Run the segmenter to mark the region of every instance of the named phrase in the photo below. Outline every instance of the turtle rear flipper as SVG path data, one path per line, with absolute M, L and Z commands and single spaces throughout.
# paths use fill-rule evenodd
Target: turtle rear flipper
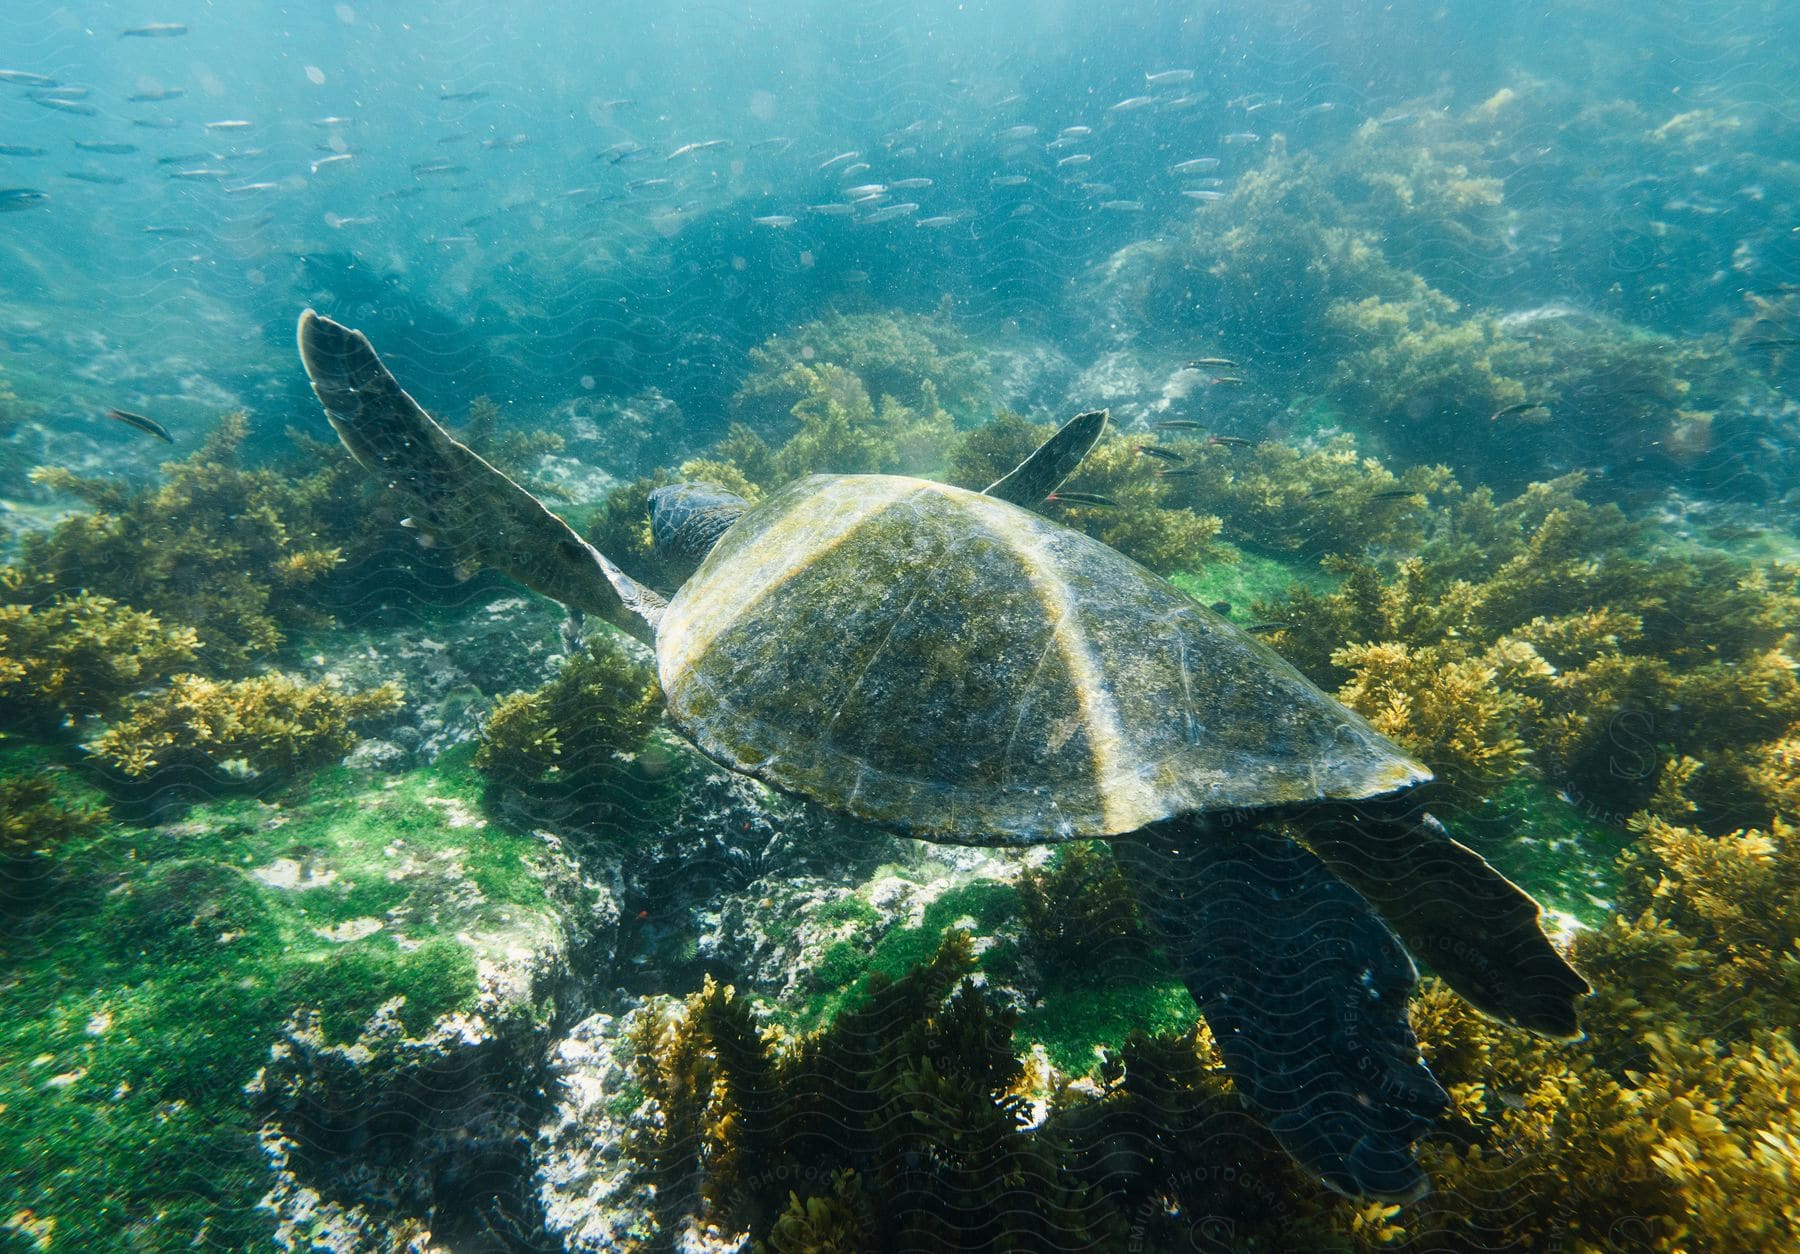
M 643 639 L 663 607 L 660 596 L 629 579 L 530 493 L 449 434 L 401 388 L 362 334 L 308 310 L 301 315 L 298 327 L 299 351 L 315 392 L 338 436 L 358 462 L 407 498 L 415 528 L 451 548 L 462 570 L 485 564 L 562 604 L 598 615 Z
M 1407 998 L 1417 979 L 1412 962 L 1369 904 L 1303 847 L 1269 831 L 1174 823 L 1114 843 L 1117 854 L 1138 891 L 1139 904 L 1204 1015 L 1241 1097 L 1290 1155 L 1331 1189 L 1350 1196 L 1411 1202 L 1429 1190 L 1429 1182 L 1413 1155 L 1412 1144 L 1448 1106 L 1448 1096 L 1423 1064 L 1407 1016 Z
M 1409 948 L 1468 1001 L 1485 1014 L 1559 1040 L 1580 1038 L 1574 1002 L 1592 990 L 1542 933 L 1538 903 L 1472 850 L 1451 838 L 1437 819 L 1404 800 L 1386 803 L 1358 803 L 1305 822 L 1304 839 L 1311 849 L 1376 907 Z
M 1107 410 L 1081 413 L 1070 420 L 1016 468 L 984 490 L 984 495 L 992 496 L 1029 509 L 1039 505 L 1071 476 L 1104 432 L 1107 422 Z

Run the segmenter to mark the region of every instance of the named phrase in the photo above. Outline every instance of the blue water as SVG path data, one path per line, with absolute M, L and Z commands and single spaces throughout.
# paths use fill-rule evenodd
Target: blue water
M 1671 331 L 1719 327 L 1737 286 L 1789 273 L 1800 253 L 1780 175 L 1752 168 L 1789 150 L 1783 57 L 1797 20 L 1782 4 L 1706 4 L 1651 18 L 1621 6 L 1352 5 L 799 4 L 611 6 L 448 3 L 233 8 L 171 1 L 154 18 L 190 28 L 175 38 L 121 37 L 142 15 L 114 5 L 62 6 L 19 0 L 0 13 L 0 65 L 89 88 L 90 117 L 43 108 L 28 85 L 0 85 L 0 141 L 49 150 L 45 157 L 0 157 L 0 185 L 48 192 L 41 207 L 0 216 L 0 346 L 64 385 L 47 398 L 80 424 L 98 403 L 157 408 L 197 423 L 224 398 L 251 406 L 262 424 L 299 396 L 287 344 L 294 310 L 311 302 L 369 330 L 432 404 L 488 392 L 525 404 L 656 386 L 679 401 L 697 440 L 714 435 L 748 348 L 774 332 L 830 310 L 951 307 L 968 324 L 1091 334 L 1090 269 L 1124 244 L 1185 231 L 1196 214 L 1230 217 L 1232 203 L 1185 200 L 1174 162 L 1214 155 L 1226 194 L 1279 137 L 1289 151 L 1328 154 L 1371 121 L 1401 129 L 1468 109 L 1505 87 L 1520 94 L 1480 172 L 1502 180 L 1513 225 L 1502 249 L 1449 239 L 1412 241 L 1419 268 L 1452 298 L 1507 308 L 1564 299 Z M 1640 128 L 1699 107 L 1739 122 L 1731 153 L 1644 142 Z M 931 179 L 876 203 L 919 206 L 885 223 L 819 214 L 850 185 Z M 1266 320 L 1273 369 L 1298 368 L 1320 345 L 1280 341 L 1279 310 L 1194 309 L 1196 334 L 1224 320 Z M 82 152 L 75 141 L 135 144 L 128 156 Z M 1050 149 L 1064 127 L 1092 127 L 1075 145 Z M 179 99 L 133 103 L 127 97 L 167 89 Z M 1187 81 L 1146 81 L 1166 70 L 1192 70 Z M 754 219 L 792 215 L 794 225 L 756 227 Z M 725 142 L 669 160 L 683 144 Z

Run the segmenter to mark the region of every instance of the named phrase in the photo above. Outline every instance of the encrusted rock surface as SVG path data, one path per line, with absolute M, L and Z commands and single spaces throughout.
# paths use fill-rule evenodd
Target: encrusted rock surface
M 261 1138 L 274 1178 L 263 1204 L 277 1216 L 279 1242 L 288 1249 L 363 1250 L 381 1233 L 380 1242 L 413 1241 L 411 1248 L 465 1248 L 527 1240 L 540 1223 L 528 1191 L 530 1139 L 540 1119 L 544 1055 L 557 1023 L 584 1012 L 597 975 L 610 967 L 618 920 L 615 875 L 591 859 L 579 865 L 549 834 L 540 866 L 550 899 L 542 909 L 485 909 L 476 885 L 436 866 L 438 908 L 417 914 L 403 927 L 402 950 L 447 935 L 463 946 L 476 963 L 478 994 L 468 1011 L 439 1015 L 426 1031 L 410 1035 L 403 1018 L 404 998 L 389 999 L 349 1044 L 329 1042 L 317 1011 L 303 1009 L 290 1019 L 267 1064 L 246 1089 L 265 1114 Z

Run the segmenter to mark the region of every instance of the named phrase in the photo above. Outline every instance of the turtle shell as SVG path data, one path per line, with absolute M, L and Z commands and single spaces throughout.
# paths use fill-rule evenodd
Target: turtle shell
M 1080 533 L 1000 499 L 916 478 L 861 475 L 808 477 L 788 486 L 738 519 L 669 604 L 655 641 L 661 681 L 673 720 L 708 756 L 852 817 L 927 838 L 981 844 L 1021 844 L 1123 834 L 1176 815 L 1388 794 L 1425 781 L 1431 774 L 1259 642 L 1120 553 Z

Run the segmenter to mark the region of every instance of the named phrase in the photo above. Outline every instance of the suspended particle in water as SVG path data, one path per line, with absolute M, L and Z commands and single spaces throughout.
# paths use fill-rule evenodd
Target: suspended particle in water
M 326 76 L 323 70 L 317 66 L 307 65 L 304 71 L 307 78 L 314 86 L 323 86 L 326 81 Z

